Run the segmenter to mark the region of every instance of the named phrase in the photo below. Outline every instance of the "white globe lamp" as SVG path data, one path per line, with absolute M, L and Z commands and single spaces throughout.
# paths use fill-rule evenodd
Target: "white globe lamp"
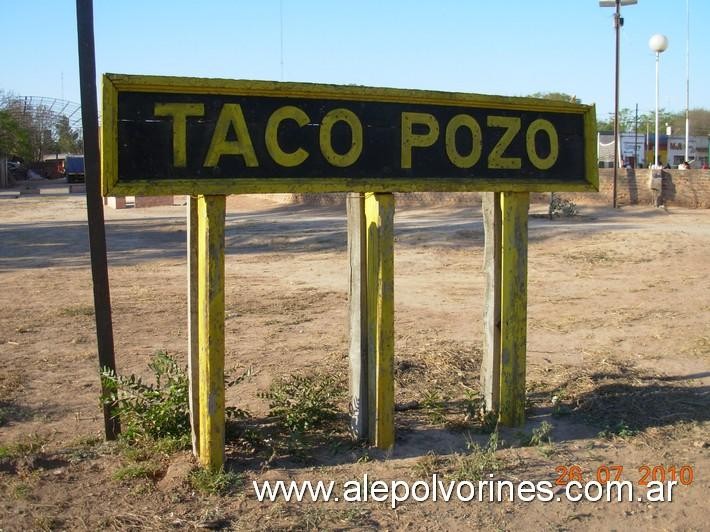
M 659 148 L 659 66 L 660 54 L 668 48 L 668 41 L 667 37 L 661 34 L 654 34 L 649 41 L 649 47 L 656 53 L 656 85 L 655 114 L 655 144 L 654 163 L 655 167 L 659 167 L 659 158 L 658 154 Z

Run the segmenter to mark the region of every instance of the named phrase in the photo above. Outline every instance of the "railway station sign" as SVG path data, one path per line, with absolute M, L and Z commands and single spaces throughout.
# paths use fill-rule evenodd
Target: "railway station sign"
M 308 84 L 108 74 L 103 76 L 102 189 L 104 195 L 230 194 L 235 193 L 303 192 L 510 191 L 589 191 L 598 189 L 594 106 L 539 99 L 425 91 Z

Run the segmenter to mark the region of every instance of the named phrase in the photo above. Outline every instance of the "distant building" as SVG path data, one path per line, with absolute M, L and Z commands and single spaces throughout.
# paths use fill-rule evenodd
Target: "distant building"
M 646 167 L 654 162 L 654 156 L 655 138 L 654 134 L 648 134 L 620 133 L 621 146 L 619 166 Z M 685 160 L 685 135 L 670 135 L 661 134 L 659 138 L 659 162 L 664 166 L 668 164 L 675 169 Z M 692 168 L 699 168 L 708 163 L 708 145 L 710 141 L 706 136 L 690 136 L 688 144 L 688 157 Z M 598 167 L 603 168 L 613 168 L 614 150 L 613 133 L 601 132 L 598 135 Z
M 620 133 L 621 148 L 619 154 L 619 166 L 643 167 L 647 166 L 647 155 L 645 150 L 646 142 L 645 136 L 641 134 L 636 135 L 633 133 Z M 614 138 L 613 133 L 606 133 L 602 132 L 598 134 L 598 166 L 601 168 L 612 168 L 614 157 Z

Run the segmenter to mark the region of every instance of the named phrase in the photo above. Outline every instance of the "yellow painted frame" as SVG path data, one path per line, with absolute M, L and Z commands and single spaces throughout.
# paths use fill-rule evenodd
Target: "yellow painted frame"
M 315 84 L 177 77 L 104 74 L 102 83 L 103 115 L 101 139 L 102 149 L 102 194 L 106 196 L 186 194 L 184 195 L 299 192 L 402 192 L 429 191 L 453 192 L 462 191 L 521 191 L 538 192 L 563 191 L 599 191 L 596 134 L 595 106 L 531 98 L 497 96 L 430 91 Z M 571 183 L 567 181 L 529 182 L 507 179 L 473 178 L 451 178 L 385 179 L 374 176 L 368 179 L 320 178 L 280 178 L 276 176 L 267 180 L 254 178 L 226 179 L 181 179 L 156 181 L 148 179 L 123 184 L 118 181 L 118 92 L 147 92 L 177 94 L 241 95 L 360 101 L 371 102 L 424 104 L 578 114 L 583 116 L 585 139 L 585 175 L 580 177 L 584 182 Z

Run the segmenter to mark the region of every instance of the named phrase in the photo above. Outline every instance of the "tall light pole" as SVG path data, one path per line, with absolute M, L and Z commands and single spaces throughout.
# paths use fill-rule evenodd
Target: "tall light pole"
M 668 48 L 668 40 L 663 34 L 654 34 L 649 41 L 649 47 L 656 53 L 656 68 L 655 91 L 655 139 L 654 164 L 657 168 L 659 165 L 659 158 L 658 154 L 659 148 L 659 70 L 660 54 Z
M 619 80 L 620 54 L 620 29 L 623 25 L 623 19 L 620 15 L 620 9 L 622 5 L 632 5 L 637 3 L 637 0 L 600 0 L 598 4 L 602 7 L 615 7 L 614 23 L 615 33 L 615 97 L 614 120 L 614 158 L 613 175 L 612 198 L 612 207 L 616 209 L 617 203 L 617 183 L 619 160 Z
M 689 86 L 690 62 L 689 41 L 690 34 L 689 27 L 690 23 L 689 6 L 689 0 L 686 0 L 687 28 L 686 37 L 686 106 L 685 129 L 685 162 L 689 162 L 689 95 L 690 91 Z

